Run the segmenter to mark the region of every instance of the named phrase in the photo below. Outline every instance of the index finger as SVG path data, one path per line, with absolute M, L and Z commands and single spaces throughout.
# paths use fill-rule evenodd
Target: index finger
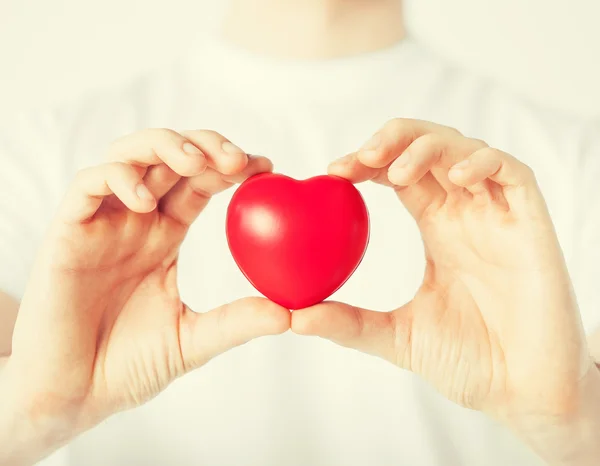
M 426 134 L 435 134 L 443 136 L 463 136 L 458 130 L 450 127 L 423 120 L 397 118 L 389 121 L 358 151 L 357 156 L 358 160 L 367 167 L 374 168 L 382 168 L 388 166 L 398 157 L 418 138 Z
M 173 130 L 161 128 L 149 128 L 117 139 L 110 146 L 107 157 L 110 161 L 126 163 L 145 168 L 164 163 L 178 175 L 188 177 L 202 173 L 207 168 L 207 158 L 197 145 L 187 138 Z
M 387 169 L 417 139 L 427 134 L 434 134 L 450 136 L 460 136 L 460 132 L 453 128 L 422 120 L 397 118 L 389 121 L 368 141 L 357 151 L 336 160 L 329 165 L 328 172 L 333 175 L 341 176 L 355 183 L 371 180 L 389 186 L 394 186 L 389 181 L 387 175 Z

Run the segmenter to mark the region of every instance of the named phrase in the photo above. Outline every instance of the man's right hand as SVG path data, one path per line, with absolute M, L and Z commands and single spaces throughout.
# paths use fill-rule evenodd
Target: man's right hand
M 204 364 L 216 355 L 257 337 L 283 333 L 291 326 L 289 311 L 263 298 L 246 298 L 202 314 L 193 313 L 181 300 L 176 281 L 179 248 L 189 227 L 213 195 L 252 175 L 273 169 L 269 159 L 248 156 L 222 136 L 212 131 L 192 131 L 180 134 L 171 130 L 150 129 L 117 140 L 110 149 L 111 162 L 79 172 L 47 234 L 34 267 L 20 307 L 13 337 L 12 354 L 3 374 L 1 403 L 13 412 L 11 425 L 0 419 L 0 464 L 20 464 L 34 461 L 115 412 L 137 406 L 151 399 L 176 378 Z

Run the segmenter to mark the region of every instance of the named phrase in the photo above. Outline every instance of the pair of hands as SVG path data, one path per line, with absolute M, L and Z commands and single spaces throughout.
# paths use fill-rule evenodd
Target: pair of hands
M 166 388 L 174 379 L 202 365 L 224 351 L 258 337 L 291 331 L 306 335 L 316 335 L 383 358 L 421 375 L 453 402 L 482 411 L 512 426 L 528 425 L 540 419 L 567 417 L 576 405 L 581 381 L 593 365 L 566 267 L 548 211 L 531 170 L 511 156 L 443 126 L 423 121 L 395 119 L 387 123 L 362 149 L 332 163 L 328 172 L 358 183 L 370 180 L 393 189 L 419 226 L 425 247 L 426 274 L 413 300 L 390 312 L 377 312 L 331 302 L 292 312 L 263 298 L 246 298 L 204 313 L 193 313 L 180 299 L 176 281 L 178 250 L 190 225 L 214 195 L 255 174 L 273 169 L 268 158 L 248 156 L 218 133 L 207 131 L 176 132 L 162 129 L 147 130 L 117 140 L 110 149 L 111 162 L 79 172 L 46 236 L 21 305 L 13 339 L 13 353 L 5 369 L 14 400 L 35 427 L 54 426 L 43 434 L 67 440 L 114 413 L 144 403 Z

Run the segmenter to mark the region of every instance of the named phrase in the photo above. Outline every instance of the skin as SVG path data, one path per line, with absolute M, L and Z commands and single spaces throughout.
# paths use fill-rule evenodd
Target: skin
M 11 346 L 12 334 L 18 311 L 18 303 L 13 299 L 7 295 L 0 292 L 0 368 L 4 363 L 6 357 L 10 355 L 11 351 Z
M 374 137 L 378 141 L 330 166 L 330 173 L 358 182 L 372 180 L 392 188 L 419 226 L 426 251 L 426 270 L 422 285 L 412 301 L 389 313 L 373 312 L 337 303 L 325 304 L 294 313 L 293 329 L 301 333 L 315 333 L 385 358 L 399 366 L 418 373 L 431 382 L 448 398 L 466 407 L 488 411 L 499 416 L 511 415 L 511 411 L 550 405 L 558 412 L 570 409 L 564 398 L 564 381 L 578 382 L 593 366 L 567 270 L 550 217 L 531 170 L 512 157 L 488 146 L 483 142 L 463 137 L 455 130 L 431 123 L 398 119 L 390 122 Z M 559 383 L 554 384 L 559 393 L 551 393 L 546 386 L 549 372 Z M 512 407 L 514 392 L 523 397 L 522 406 Z M 451 168 L 460 162 L 467 165 L 463 168 Z
M 358 183 L 370 180 L 393 189 L 420 229 L 425 251 L 426 269 L 422 284 L 411 301 L 390 312 L 376 312 L 333 301 L 292 313 L 292 330 L 299 334 L 323 337 L 341 345 L 383 358 L 400 367 L 417 373 L 450 400 L 466 408 L 479 410 L 509 427 L 551 465 L 596 465 L 600 454 L 600 377 L 585 336 L 576 299 L 552 221 L 531 169 L 507 153 L 488 147 L 485 142 L 464 137 L 456 130 L 428 122 L 398 119 L 389 122 L 361 150 L 331 164 L 328 172 Z
M 242 300 L 205 314 L 193 314 L 179 298 L 175 279 L 178 247 L 188 227 L 213 194 L 246 177 L 271 168 L 266 158 L 249 159 L 243 152 L 224 153 L 225 139 L 215 133 L 198 131 L 183 136 L 168 130 L 152 130 L 120 139 L 111 150 L 115 162 L 84 170 L 75 180 L 46 239 L 21 304 L 0 400 L 5 416 L 0 421 L 0 437 L 10 450 L 0 452 L 4 464 L 30 464 L 117 411 L 141 405 L 162 391 L 171 381 L 228 349 L 256 337 L 281 333 L 290 328 L 301 335 L 315 335 L 388 360 L 425 378 L 452 402 L 482 411 L 507 425 L 552 465 L 594 465 L 600 452 L 596 436 L 600 429 L 600 373 L 593 362 L 582 327 L 570 279 L 546 205 L 530 169 L 511 156 L 430 121 L 391 120 L 364 148 L 335 162 L 328 171 L 357 183 L 372 180 L 393 189 L 418 224 L 425 244 L 427 267 L 423 283 L 413 300 L 391 312 L 376 312 L 341 303 L 327 303 L 290 313 L 265 299 Z M 182 147 L 190 141 L 207 156 L 183 154 Z
M 287 59 L 305 59 L 309 60 L 333 58 L 366 53 L 384 48 L 400 41 L 405 35 L 401 2 L 396 0 L 233 0 L 223 23 L 223 35 L 230 42 L 246 49 L 259 53 Z M 256 27 L 257 24 L 268 24 L 269 27 Z
M 600 454 L 600 374 L 590 357 L 599 340 L 585 338 L 570 280 L 549 214 L 531 170 L 513 157 L 436 123 L 398 119 L 388 122 L 366 146 L 330 165 L 329 172 L 358 183 L 371 180 L 394 190 L 421 230 L 428 270 L 414 299 L 391 312 L 376 312 L 341 303 L 328 303 L 291 313 L 264 299 L 245 299 L 204 314 L 195 314 L 181 301 L 176 285 L 177 253 L 188 227 L 212 196 L 255 173 L 272 169 L 269 160 L 249 157 L 229 145 L 223 136 L 205 130 L 181 134 L 168 130 L 150 130 L 122 138 L 109 149 L 110 163 L 84 170 L 77 176 L 46 238 L 20 306 L 9 359 L 0 386 L 0 464 L 32 464 L 112 414 L 145 403 L 174 380 L 226 350 L 255 338 L 291 330 L 301 335 L 315 335 L 382 358 L 421 375 L 453 402 L 481 411 L 507 425 L 551 465 L 595 465 Z M 290 16 L 291 9 L 275 8 L 274 0 L 256 0 L 251 11 L 239 0 L 224 23 L 227 38 L 268 54 L 301 58 L 325 58 L 376 50 L 402 38 L 398 1 L 286 1 L 303 13 Z M 4 301 L 1 315 L 10 323 L 17 307 Z M 274 27 L 249 30 L 250 24 L 267 19 Z M 186 142 L 204 154 L 185 154 Z M 141 182 L 153 195 L 139 195 Z M 285 30 L 287 41 L 273 40 Z M 243 20 L 245 14 L 256 15 L 256 21 Z M 314 39 L 306 41 L 308 29 Z
M 189 227 L 213 195 L 254 174 L 272 169 L 270 161 L 261 157 L 251 158 L 220 135 L 210 131 L 191 131 L 183 135 L 164 129 L 151 129 L 125 137 L 114 143 L 108 153 L 112 162 L 80 171 L 70 188 L 46 238 L 21 303 L 13 337 L 12 354 L 4 370 L 0 394 L 0 445 L 0 464 L 30 464 L 117 411 L 139 406 L 154 397 L 176 378 L 203 365 L 218 354 L 260 336 L 279 334 L 290 328 L 290 312 L 265 299 L 255 298 L 243 299 L 202 314 L 193 313 L 180 299 L 176 281 L 179 247 Z

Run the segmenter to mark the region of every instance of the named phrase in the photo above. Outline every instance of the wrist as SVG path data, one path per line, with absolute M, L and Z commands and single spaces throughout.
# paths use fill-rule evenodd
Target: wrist
M 567 410 L 541 415 L 532 415 L 510 423 L 511 429 L 542 458 L 551 466 L 587 466 L 597 465 L 600 457 L 600 369 L 594 364 L 583 379 L 581 379 L 577 393 L 571 401 Z
M 71 424 L 62 417 L 46 415 L 42 415 L 36 407 L 38 401 L 23 394 L 22 388 L 10 370 L 10 364 L 7 363 L 0 374 L 0 425 L 0 464 L 14 466 L 31 465 L 44 458 L 66 444 L 77 435 Z

